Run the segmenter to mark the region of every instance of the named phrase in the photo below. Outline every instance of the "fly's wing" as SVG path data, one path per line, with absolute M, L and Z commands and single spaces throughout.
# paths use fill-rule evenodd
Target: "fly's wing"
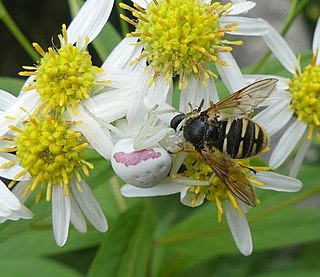
M 277 79 L 273 78 L 269 78 L 267 79 L 261 80 L 251 84 L 241 89 L 215 104 L 212 104 L 207 110 L 203 112 L 209 115 L 209 117 L 216 118 L 217 114 L 223 119 L 230 117 L 242 117 L 246 116 L 256 108 L 267 98 L 275 91 Z
M 255 208 L 256 204 L 256 197 L 254 189 L 247 178 L 241 167 L 237 164 L 230 158 L 219 151 L 214 152 L 206 150 L 199 150 L 200 153 L 214 172 L 233 194 L 243 202 Z

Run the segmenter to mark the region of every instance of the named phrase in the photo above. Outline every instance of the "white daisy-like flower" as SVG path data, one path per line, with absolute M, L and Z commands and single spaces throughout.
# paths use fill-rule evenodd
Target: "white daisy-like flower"
M 0 182 L 0 223 L 1 223 L 9 219 L 12 220 L 17 220 L 21 218 L 25 219 L 29 219 L 33 217 L 33 215 L 31 211 L 27 209 L 24 205 L 22 205 L 18 198 L 8 189 L 6 185 L 3 181 L 10 181 L 2 179 Z M 13 95 L 5 91 L 0 89 L 0 114 L 13 104 L 16 99 Z
M 279 167 L 288 157 L 300 142 L 302 142 L 301 146 L 295 158 L 290 171 L 290 176 L 296 176 L 302 163 L 304 157 L 311 144 L 315 134 L 319 135 L 320 121 L 320 43 L 320 18 L 318 20 L 313 38 L 312 48 L 313 54 L 311 62 L 303 70 L 300 66 L 299 61 L 283 38 L 270 25 L 270 37 L 273 47 L 270 48 L 281 63 L 293 75 L 289 78 L 277 76 L 272 77 L 279 79 L 278 90 L 270 100 L 273 104 L 256 116 L 256 120 L 262 124 L 271 127 L 271 135 L 289 123 L 289 127 L 284 131 L 273 151 L 270 157 L 269 163 L 270 167 L 274 169 Z M 258 78 L 265 78 L 271 76 L 263 75 L 251 75 L 246 77 L 250 82 Z
M 214 202 L 217 207 L 218 221 L 222 221 L 223 215 L 225 211 L 228 224 L 235 242 L 242 254 L 246 255 L 250 255 L 253 247 L 251 235 L 249 226 L 245 216 L 249 206 L 236 197 L 220 178 L 214 175 L 212 170 L 203 157 L 196 152 L 192 153 L 178 153 L 173 156 L 173 163 L 170 174 L 155 185 L 141 187 L 128 183 L 121 188 L 121 192 L 124 196 L 131 197 L 144 197 L 159 196 L 180 193 L 180 201 L 185 205 L 192 207 L 200 206 L 205 201 Z M 249 181 L 251 186 L 257 188 L 291 192 L 297 191 L 301 188 L 302 184 L 299 180 L 268 171 L 268 168 L 251 166 L 248 160 L 234 160 L 237 166 L 243 168 L 243 172 Z M 185 103 L 190 103 L 196 105 L 203 99 L 207 99 L 212 97 L 219 98 L 216 96 L 208 96 L 209 91 L 203 90 L 196 95 L 189 93 Z M 161 138 L 160 143 L 164 147 L 169 148 L 170 142 L 179 142 L 180 138 L 168 132 L 167 138 Z M 156 99 L 146 99 L 150 109 L 156 102 L 161 109 L 167 109 L 168 105 L 160 102 Z M 171 113 L 171 119 L 175 115 Z M 168 125 L 170 120 L 168 119 Z
M 79 232 L 86 232 L 87 228 L 83 213 L 97 230 L 103 232 L 107 231 L 108 226 L 102 209 L 81 174 L 88 175 L 93 165 L 85 160 L 84 151 L 88 146 L 87 141 L 82 134 L 72 128 L 75 123 L 65 120 L 62 116 L 58 117 L 50 115 L 34 115 L 14 126 L 9 126 L 10 132 L 1 137 L 0 158 L 0 176 L 13 181 L 8 184 L 9 189 L 13 187 L 13 192 L 22 203 L 28 198 L 33 191 L 37 191 L 35 201 L 39 203 L 44 193 L 46 201 L 52 201 L 52 219 L 54 235 L 57 244 L 62 247 L 67 241 L 70 220 Z M 10 191 L 6 188 L 7 192 L 4 196 Z
M 151 83 L 161 76 L 170 82 L 173 77 L 179 76 L 179 88 L 183 90 L 188 86 L 190 79 L 195 77 L 198 91 L 212 81 L 212 76 L 216 77 L 211 68 L 211 63 L 215 64 L 224 82 L 230 82 L 231 78 L 227 74 L 223 74 L 225 69 L 231 66 L 228 61 L 233 45 L 241 45 L 243 41 L 233 41 L 226 38 L 225 34 L 252 36 L 261 36 L 268 40 L 269 25 L 263 20 L 244 17 L 239 15 L 246 13 L 256 5 L 253 1 L 231 1 L 224 5 L 217 1 L 197 0 L 173 0 L 167 1 L 133 0 L 133 7 L 122 3 L 120 7 L 131 12 L 136 19 L 134 20 L 124 15 L 120 17 L 134 26 L 135 30 L 126 36 L 136 38 L 137 43 L 133 46 L 142 54 L 130 63 L 133 64 L 148 63 L 148 69 L 152 69 L 153 75 L 149 82 Z
M 16 103 L 9 108 L 6 115 L 1 118 L 0 133 L 5 134 L 8 123 L 14 125 L 39 109 L 44 113 L 53 111 L 57 113 L 64 113 L 69 121 L 79 121 L 83 123 L 76 126 L 79 131 L 86 137 L 90 144 L 105 158 L 109 159 L 111 154 L 113 144 L 108 129 L 101 126 L 97 117 L 109 122 L 124 116 L 127 109 L 126 101 L 130 101 L 131 97 L 130 91 L 137 81 L 138 73 L 133 69 L 129 70 L 125 68 L 130 60 L 135 58 L 135 54 L 129 51 L 119 59 L 120 53 L 116 49 L 104 63 L 101 68 L 92 65 L 91 57 L 87 50 L 87 46 L 101 31 L 108 19 L 113 5 L 113 1 L 87 0 L 68 28 L 63 24 L 62 29 L 62 34 L 58 36 L 60 45 L 49 47 L 47 53 L 38 43 L 32 44 L 42 57 L 36 66 L 24 66 L 25 71 L 19 73 L 23 76 L 29 76 Z M 122 99 L 122 105 L 118 105 Z

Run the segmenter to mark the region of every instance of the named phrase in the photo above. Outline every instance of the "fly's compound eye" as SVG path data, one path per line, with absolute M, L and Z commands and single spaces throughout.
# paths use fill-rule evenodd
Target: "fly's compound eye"
M 179 131 L 181 130 L 177 130 L 177 129 L 179 125 L 185 117 L 186 115 L 184 114 L 180 114 L 176 116 L 171 120 L 170 125 L 170 127 L 177 131 Z

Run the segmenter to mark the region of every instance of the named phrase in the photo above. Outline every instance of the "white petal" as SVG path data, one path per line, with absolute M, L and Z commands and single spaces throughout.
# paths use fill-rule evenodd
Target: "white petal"
M 18 122 L 25 119 L 31 114 L 33 113 L 35 109 L 40 103 L 40 99 L 38 93 L 34 90 L 26 92 L 23 92 L 17 97 L 15 102 L 11 106 L 7 108 L 5 113 L 1 114 L 0 125 L 0 136 L 4 135 L 8 130 L 8 125 L 17 125 Z M 8 116 L 15 118 L 17 120 L 10 120 L 5 117 Z
M 307 126 L 304 122 L 296 120 L 285 132 L 280 139 L 273 151 L 270 158 L 269 163 L 270 168 L 274 169 L 280 166 L 286 159 L 298 143 L 305 132 L 307 128 Z
M 155 81 L 151 87 L 147 86 L 152 77 L 153 72 L 146 72 L 146 74 L 142 76 L 139 81 L 139 85 L 137 87 L 137 94 L 134 102 L 130 103 L 131 104 L 128 110 L 127 118 L 128 122 L 128 129 L 135 131 L 139 131 L 142 125 L 146 122 L 149 112 L 146 107 L 144 103 L 144 97 L 147 95 L 153 97 L 157 99 L 161 102 L 165 102 L 167 98 L 169 90 L 169 84 L 162 75 L 158 76 Z
M 94 117 L 80 105 L 77 105 L 78 116 L 73 115 L 72 111 L 68 110 L 68 118 L 73 121 L 80 121 L 83 123 L 72 126 L 74 129 L 82 133 L 86 138 L 92 147 L 100 154 L 106 159 L 110 159 L 111 154 L 113 145 L 111 138 L 107 129 L 103 129 L 101 125 L 98 122 L 96 118 L 92 118 Z
M 173 160 L 172 169 L 171 167 L 170 176 L 171 176 L 177 173 L 179 170 L 181 166 L 186 158 L 188 154 L 186 153 L 181 152 L 172 156 Z
M 26 187 L 30 184 L 30 181 L 20 181 L 20 182 L 16 184 L 12 190 L 12 191 L 17 198 L 18 198 L 22 205 L 27 199 L 31 195 L 32 191 L 29 190 L 28 194 L 26 195 L 25 196 L 25 191 Z
M 205 194 L 201 194 L 200 197 L 195 197 L 195 194 L 192 192 L 190 192 L 188 191 L 189 187 L 187 187 L 183 189 L 180 194 L 180 202 L 185 205 L 191 207 L 197 207 L 203 204 L 205 198 Z M 194 199 L 196 199 L 196 200 L 194 203 Z
M 140 130 L 140 129 L 146 121 L 148 115 L 148 111 L 144 103 L 144 97 L 146 94 L 146 88 L 148 77 L 146 77 L 150 75 L 147 75 L 142 77 L 140 83 L 137 88 L 137 92 L 133 102 L 131 102 L 129 107 L 128 108 L 127 119 L 128 125 L 127 123 L 127 128 L 131 130 L 136 132 Z
M 66 196 L 63 188 L 59 185 L 54 185 L 52 189 L 52 215 L 53 229 L 55 240 L 58 246 L 62 246 L 66 243 L 68 236 L 70 217 L 71 211 L 70 198 Z
M 34 111 L 36 107 L 40 104 L 40 97 L 37 91 L 36 90 L 32 90 L 25 92 L 21 92 L 17 98 L 13 106 L 6 111 L 16 111 L 26 117 Z M 27 87 L 29 78 L 25 84 Z M 23 108 L 24 110 L 20 109 Z M 25 112 L 27 111 L 28 113 Z
M 179 114 L 174 107 L 166 102 L 161 101 L 160 100 L 150 96 L 145 96 L 144 101 L 144 103 L 148 110 L 153 110 L 158 113 L 157 114 L 158 119 L 160 120 L 167 125 L 169 125 L 172 118 L 175 116 Z
M 2 181 L 0 181 L 0 203 L 6 208 L 12 210 L 18 210 L 21 208 L 21 204 L 17 197 L 12 193 Z
M 124 69 L 131 70 L 134 68 L 133 67 L 129 65 L 129 63 L 140 56 L 142 51 L 142 46 L 138 44 L 137 43 L 138 38 L 132 37 L 126 37 L 118 44 L 110 54 L 104 63 L 103 62 L 102 68 L 106 70 L 107 73 L 109 71 L 107 70 L 116 69 Z
M 270 136 L 271 136 L 281 129 L 284 125 L 288 123 L 291 118 L 292 118 L 293 112 L 292 110 L 289 110 L 289 99 L 286 100 L 288 101 L 279 101 L 279 102 L 272 105 L 267 108 L 253 117 L 253 121 L 254 121 L 264 127 L 267 131 Z
M 69 43 L 73 44 L 77 42 L 78 38 L 85 39 L 85 37 L 88 37 L 90 42 L 95 39 L 102 29 L 106 23 L 110 15 L 113 6 L 114 0 L 87 0 L 83 5 L 69 26 L 67 30 Z
M 171 82 L 166 80 L 164 75 L 159 75 L 156 79 L 154 83 L 149 89 L 147 92 L 147 95 L 155 98 L 160 100 L 161 101 L 165 102 L 167 99 L 171 83 L 169 83 Z M 149 78 L 148 82 L 150 80 Z
M 3 217 L 4 218 L 6 219 L 4 220 L 10 220 L 15 221 L 19 220 L 19 216 L 15 213 L 13 212 Z
M 256 186 L 257 188 L 264 189 L 268 189 L 276 191 L 290 192 L 294 192 L 299 191 L 302 187 L 302 183 L 300 180 L 290 177 L 276 173 L 267 171 L 265 172 L 258 172 L 254 175 L 257 180 L 262 182 L 265 186 Z
M 247 84 L 236 62 L 231 53 L 227 52 L 225 53 L 219 53 L 218 56 L 221 60 L 227 63 L 227 66 L 223 66 L 217 65 L 217 69 L 224 83 L 228 89 L 230 93 L 234 92 L 247 85 Z
M 189 102 L 194 108 L 199 106 L 202 100 L 204 100 L 204 105 L 203 109 L 209 108 L 209 101 L 211 100 L 215 102 L 215 104 L 219 100 L 217 91 L 214 83 L 213 78 L 206 80 L 207 84 L 207 87 L 204 87 L 199 80 L 198 80 L 193 76 L 189 77 L 186 77 L 187 84 L 188 84 L 186 88 L 182 90 L 180 94 L 179 109 L 182 112 L 190 112 Z
M 312 49 L 314 54 L 315 54 L 317 50 L 320 51 L 320 18 L 319 16 L 317 23 L 314 34 L 313 38 Z M 319 64 L 320 59 L 319 61 L 320 52 L 319 51 L 318 54 L 317 64 Z
M 12 210 L 6 207 L 0 202 L 0 217 L 4 217 L 6 218 L 10 217 L 11 213 L 12 215 Z M 0 201 L 2 200 L 1 198 Z
M 74 226 L 79 232 L 83 233 L 87 232 L 87 227 L 85 219 L 76 201 L 73 196 L 73 195 L 70 196 L 71 204 L 71 221 Z
M 103 93 L 93 97 L 90 102 L 86 100 L 83 104 L 84 104 L 87 109 L 92 112 L 95 116 L 100 118 L 107 122 L 112 122 L 119 119 L 123 117 L 127 114 L 128 108 L 128 103 L 132 101 L 135 94 L 133 93 L 131 88 L 126 89 L 120 89 Z
M 185 186 L 180 185 L 176 185 L 172 183 L 169 182 L 165 183 L 165 180 L 164 182 L 156 186 L 149 188 L 138 188 L 129 184 L 124 184 L 126 185 L 122 186 L 120 190 L 122 195 L 126 197 L 144 197 L 161 196 L 175 194 L 180 192 Z
M 293 74 L 295 73 L 295 69 L 298 64 L 299 64 L 298 60 L 293 52 L 287 43 L 284 39 L 271 25 L 266 22 L 270 31 L 263 35 L 263 38 L 265 42 L 274 55 L 287 70 Z
M 252 206 L 250 206 L 247 204 L 239 200 L 239 201 L 237 200 L 238 203 L 242 212 L 244 212 L 246 215 L 252 208 Z
M 22 176 L 18 178 L 16 178 L 19 173 L 25 170 L 24 169 L 24 168 L 17 164 L 19 162 L 17 161 L 18 162 L 8 168 L 4 169 L 0 169 L 0 176 L 4 177 L 11 180 L 24 181 L 30 180 L 31 178 L 30 174 L 28 173 L 26 173 Z M 8 153 L 4 154 L 6 155 L 1 154 L 0 159 L 0 166 L 2 166 L 2 165 L 12 161 L 16 161 L 16 156 L 12 154 Z
M 243 255 L 247 256 L 251 254 L 253 249 L 253 247 L 250 229 L 245 215 L 240 216 L 238 212 L 235 208 L 234 209 L 228 201 L 226 204 L 226 216 L 228 224 L 234 240 L 238 248 Z
M 224 17 L 219 19 L 220 25 L 224 26 L 237 22 L 238 24 L 238 30 L 229 32 L 226 33 L 237 35 L 257 36 L 261 36 L 269 31 L 268 26 L 264 20 L 258 18 L 258 19 L 242 17 L 232 16 L 227 16 L 229 17 Z
M 111 80 L 111 82 L 112 83 L 108 84 L 108 87 L 123 89 L 121 88 L 131 88 L 137 85 L 140 74 L 138 72 L 134 71 L 119 69 L 109 68 L 107 69 L 106 70 L 106 79 Z
M 295 178 L 298 174 L 301 167 L 304 159 L 312 143 L 312 139 L 305 138 L 305 139 L 303 143 L 299 149 L 295 157 L 290 169 L 289 176 Z
M 255 7 L 256 3 L 252 1 L 246 1 L 244 2 L 238 3 L 234 3 L 232 7 L 231 12 L 230 11 L 229 15 L 237 15 L 248 12 L 251 9 Z
M 33 218 L 34 214 L 27 208 L 23 205 L 20 206 L 22 207 L 18 210 L 14 212 L 17 216 L 19 220 L 21 218 L 25 219 L 29 219 Z
M 14 103 L 16 99 L 16 97 L 9 93 L 5 91 L 0 89 L 0 110 L 2 110 L 4 111 Z
M 81 209 L 88 219 L 97 230 L 101 232 L 106 232 L 108 228 L 108 225 L 104 214 L 90 187 L 88 186 L 86 182 L 82 180 L 80 184 L 81 188 L 84 191 L 80 192 L 77 188 L 76 185 L 72 185 L 72 188 L 73 194 L 75 198 Z
M 247 2 L 247 0 L 231 0 L 231 2 L 233 2 L 235 4 L 240 3 Z
M 0 224 L 1 224 L 8 220 L 10 218 L 6 217 L 0 217 Z
M 275 75 L 262 75 L 256 74 L 252 75 L 248 74 L 244 74 L 246 75 L 243 75 L 245 79 L 248 83 L 252 83 L 256 81 L 268 78 L 274 78 L 279 80 L 277 83 L 277 89 L 280 90 L 286 90 L 289 88 L 288 85 L 288 78 L 282 77 Z

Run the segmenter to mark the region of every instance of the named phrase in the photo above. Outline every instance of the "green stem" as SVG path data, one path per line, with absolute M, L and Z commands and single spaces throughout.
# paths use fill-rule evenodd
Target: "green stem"
M 13 35 L 20 44 L 28 54 L 34 61 L 38 61 L 39 57 L 37 53 L 31 45 L 30 43 L 20 30 L 14 21 L 9 14 L 1 0 L 0 1 L 0 18 L 8 28 Z
M 287 17 L 284 25 L 280 33 L 283 37 L 286 35 L 293 23 L 303 10 L 309 1 L 310 0 L 303 0 L 301 1 L 293 0 L 289 13 Z M 266 62 L 269 58 L 271 54 L 271 52 L 269 49 L 264 55 L 257 63 L 252 70 L 253 73 L 257 73 L 259 70 Z
M 126 22 L 120 18 L 120 23 L 121 33 L 123 37 L 127 36 L 125 35 L 130 32 L 127 22 Z M 123 1 L 119 0 L 117 0 L 115 1 L 116 9 L 119 16 L 123 11 L 119 6 L 119 4 Z

